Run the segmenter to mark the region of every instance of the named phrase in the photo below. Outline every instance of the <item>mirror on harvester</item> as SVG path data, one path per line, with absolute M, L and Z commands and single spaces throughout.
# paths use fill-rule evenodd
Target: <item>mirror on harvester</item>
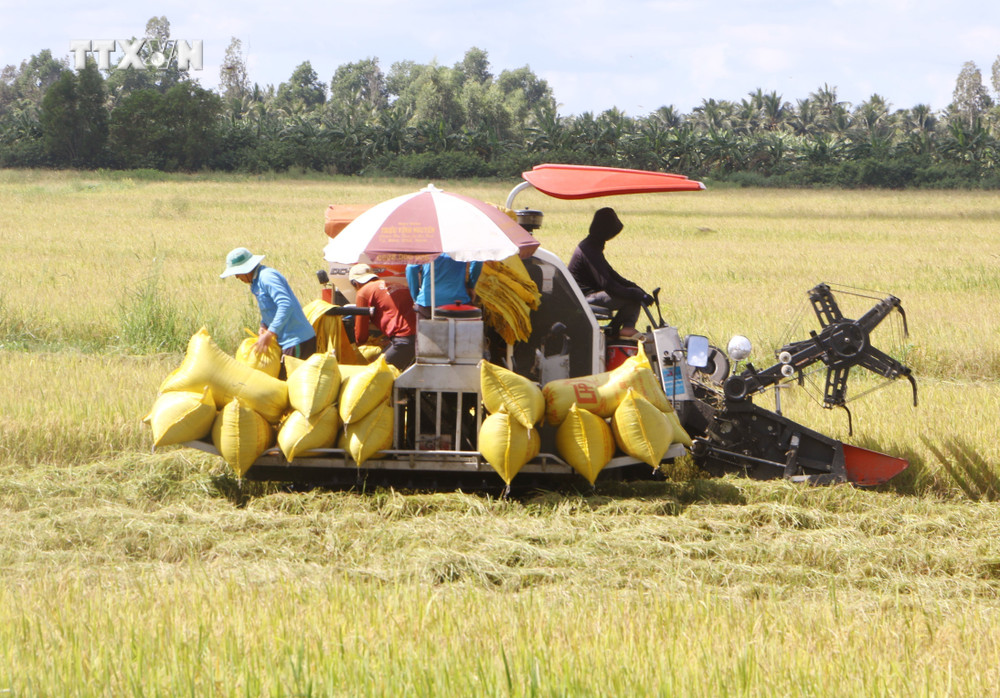
M 699 335 L 689 335 L 686 342 L 687 346 L 687 362 L 690 366 L 698 368 L 704 368 L 708 363 L 710 350 L 708 337 Z

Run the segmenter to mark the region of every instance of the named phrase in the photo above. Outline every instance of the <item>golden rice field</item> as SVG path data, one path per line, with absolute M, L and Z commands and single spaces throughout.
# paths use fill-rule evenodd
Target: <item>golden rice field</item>
M 843 298 L 848 314 L 864 312 L 875 301 L 862 295 L 891 293 L 902 299 L 911 335 L 888 322 L 878 341 L 913 368 L 920 388 L 917 408 L 905 382 L 882 387 L 851 405 L 855 433 L 849 436 L 844 412 L 821 410 L 803 389 L 782 393 L 785 414 L 843 440 L 911 458 L 912 468 L 880 491 L 700 478 L 681 463 L 667 482 L 599 487 L 593 492 L 538 492 L 516 501 L 460 493 L 288 491 L 277 486 L 238 482 L 219 459 L 182 447 L 153 454 L 141 419 L 188 336 L 204 324 L 223 347 L 233 348 L 256 317 L 246 286 L 219 277 L 227 250 L 241 244 L 266 255 L 305 300 L 317 294 L 324 209 L 330 203 L 371 203 L 414 190 L 426 182 L 320 178 L 169 177 L 118 174 L 0 171 L 0 631 L 0 695 L 457 695 L 831 695 L 991 695 L 1000 683 L 1000 509 L 966 496 L 929 448 L 963 444 L 986 476 L 998 468 L 1000 197 L 996 192 L 785 191 L 729 189 L 568 202 L 525 191 L 515 204 L 544 210 L 541 244 L 566 260 L 599 205 L 614 205 L 627 227 L 607 248 L 618 270 L 649 288 L 661 286 L 664 315 L 684 333 L 704 333 L 721 346 L 736 332 L 752 338 L 759 367 L 784 340 L 803 339 L 816 324 L 805 309 L 805 292 L 821 280 L 860 292 Z M 178 339 L 168 350 L 135 351 L 135 321 L 163 316 Z M 435 182 L 439 186 L 502 204 L 514 183 Z M 852 376 L 852 389 L 877 388 L 880 381 Z

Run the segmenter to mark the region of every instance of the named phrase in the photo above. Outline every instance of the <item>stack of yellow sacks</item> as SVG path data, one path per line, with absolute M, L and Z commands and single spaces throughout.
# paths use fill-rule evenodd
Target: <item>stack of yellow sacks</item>
M 392 386 L 398 372 L 381 357 L 369 366 L 341 365 L 333 352 L 320 352 L 303 361 L 286 357 L 286 381 L 264 372 L 280 362 L 280 349 L 274 343 L 263 357 L 257 357 L 249 347 L 256 338 L 248 338 L 232 358 L 218 347 L 204 327 L 190 339 L 185 359 L 160 385 L 159 394 L 144 422 L 152 428 L 155 448 L 202 439 L 210 435 L 218 452 L 240 477 L 262 453 L 277 444 L 289 462 L 310 451 L 333 446 L 343 428 L 351 454 L 359 466 L 373 454 L 391 445 L 393 428 L 390 401 Z
M 600 472 L 612 458 L 616 446 L 631 457 L 657 468 L 672 443 L 680 443 L 690 446 L 691 441 L 661 388 L 645 354 L 641 352 L 610 372 L 590 376 L 551 381 L 543 387 L 548 424 L 558 425 L 556 440 L 560 455 L 593 485 Z
M 477 299 L 483 310 L 484 321 L 496 330 L 509 345 L 519 341 L 527 341 L 531 334 L 530 311 L 538 309 L 541 297 L 536 284 L 530 277 L 521 259 L 515 255 L 501 262 L 493 261 L 484 264 L 475 288 Z
M 535 426 L 545 415 L 545 402 L 541 389 L 528 379 L 500 366 L 482 360 L 479 365 L 482 397 L 488 415 L 480 428 L 478 443 L 480 452 L 508 485 L 525 464 L 538 454 L 540 447 L 540 439 Z
M 393 384 L 399 373 L 397 369 L 386 362 L 381 354 L 373 363 L 353 370 L 341 389 L 339 414 L 344 426 L 344 432 L 339 446 L 350 453 L 359 466 L 378 452 L 389 447 L 393 439 L 393 408 L 391 402 Z

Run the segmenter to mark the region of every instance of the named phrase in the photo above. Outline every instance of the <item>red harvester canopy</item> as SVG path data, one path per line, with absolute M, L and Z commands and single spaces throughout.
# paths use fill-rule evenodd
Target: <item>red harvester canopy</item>
M 531 171 L 522 173 L 523 178 L 538 190 L 552 197 L 562 199 L 581 199 L 612 195 L 682 191 L 697 191 L 706 189 L 701 182 L 689 179 L 684 175 L 617 168 L 559 164 L 542 164 L 534 167 Z

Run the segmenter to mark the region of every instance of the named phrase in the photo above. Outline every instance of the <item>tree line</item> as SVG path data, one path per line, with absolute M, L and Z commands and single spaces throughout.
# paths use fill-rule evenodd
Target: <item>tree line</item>
M 903 187 L 1000 187 L 1000 55 L 991 70 L 992 94 L 976 64 L 967 61 L 958 75 L 951 104 L 938 112 L 924 104 L 896 110 L 878 93 L 856 106 L 838 99 L 836 88 L 825 85 L 793 104 L 776 93 L 757 89 L 738 101 L 705 99 L 687 115 L 668 105 L 636 118 L 613 108 L 598 114 L 561 115 L 551 87 L 527 66 L 494 74 L 485 51 L 471 47 L 455 66 L 398 61 L 384 73 L 376 57 L 341 65 L 325 83 L 306 60 L 278 87 L 251 85 L 240 39 L 233 38 L 226 52 L 218 90 L 205 89 L 175 65 L 103 71 L 91 59 L 78 71 L 46 50 L 0 72 L 0 167 L 110 168 L 192 172 L 205 170 L 254 173 L 299 170 L 355 175 L 393 175 L 425 178 L 512 177 L 540 162 L 592 164 L 675 172 L 695 177 L 749 184 Z M 169 21 L 156 16 L 147 23 L 145 53 L 169 38 Z

